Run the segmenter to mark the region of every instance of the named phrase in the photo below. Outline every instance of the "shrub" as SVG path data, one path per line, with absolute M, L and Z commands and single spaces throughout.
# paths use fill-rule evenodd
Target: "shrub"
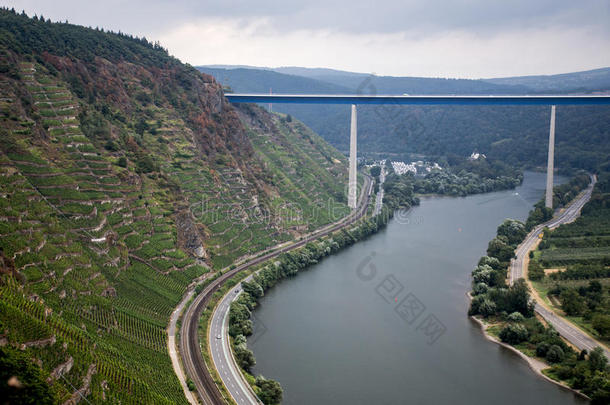
M 548 351 L 550 346 L 547 342 L 540 342 L 536 347 L 536 355 L 539 357 L 546 357 Z
M 557 345 L 552 345 L 548 350 L 546 355 L 546 359 L 550 362 L 553 363 L 557 363 L 561 362 L 564 358 L 565 354 L 561 347 Z
M 256 384 L 260 389 L 259 398 L 267 405 L 277 404 L 281 403 L 282 399 L 283 393 L 282 389 L 279 383 L 273 380 L 265 379 L 261 374 L 256 379 Z
M 501 331 L 499 336 L 503 343 L 516 344 L 523 342 L 529 338 L 529 331 L 523 325 L 517 324 L 507 324 Z
M 473 293 L 474 295 L 478 295 L 486 293 L 488 290 L 488 285 L 482 282 L 474 285 L 473 289 Z
M 496 304 L 492 301 L 488 299 L 484 299 L 480 306 L 479 311 L 479 313 L 485 317 L 492 316 L 490 315 L 495 315 L 497 309 Z
M 522 322 L 526 319 L 525 318 L 520 312 L 512 312 L 508 317 L 508 321 L 513 322 Z
M 602 337 L 606 339 L 610 338 L 610 315 L 599 314 L 595 314 L 592 318 L 592 326 Z

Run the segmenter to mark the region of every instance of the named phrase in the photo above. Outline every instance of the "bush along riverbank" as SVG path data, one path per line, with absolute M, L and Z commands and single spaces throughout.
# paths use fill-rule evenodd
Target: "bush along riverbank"
M 250 315 L 265 292 L 274 286 L 283 279 L 296 276 L 299 272 L 318 262 L 325 257 L 337 252 L 375 233 L 386 225 L 393 214 L 390 209 L 384 208 L 381 214 L 372 218 L 359 220 L 353 227 L 335 232 L 320 239 L 313 241 L 298 249 L 283 254 L 265 263 L 249 282 L 242 282 L 243 291 L 239 298 L 231 304 L 229 315 L 229 331 L 234 355 L 238 364 L 242 369 L 246 378 L 259 398 L 266 404 L 277 404 L 281 402 L 283 393 L 280 384 L 276 381 L 267 379 L 261 375 L 254 377 L 251 373 L 251 369 L 256 363 L 253 353 L 247 346 L 247 336 L 252 335 L 253 327 Z
M 496 237 L 489 242 L 486 256 L 482 257 L 472 273 L 471 305 L 468 314 L 482 322 L 485 332 L 526 355 L 542 362 L 549 366 L 541 371 L 546 376 L 559 383 L 586 395 L 592 400 L 592 404 L 610 404 L 610 368 L 601 348 L 597 348 L 590 353 L 585 350 L 577 352 L 563 340 L 553 326 L 538 319 L 534 313 L 534 303 L 530 298 L 530 292 L 525 280 L 519 279 L 512 286 L 508 286 L 506 281 L 508 268 L 516 248 L 524 239 L 530 229 L 543 221 L 538 215 L 542 212 L 537 205 L 530 213 L 527 223 L 510 219 L 505 220 L 498 228 Z M 571 186 L 563 185 L 555 188 L 554 192 L 577 195 L 587 184 L 580 178 L 570 182 Z M 564 199 L 563 204 L 569 201 Z

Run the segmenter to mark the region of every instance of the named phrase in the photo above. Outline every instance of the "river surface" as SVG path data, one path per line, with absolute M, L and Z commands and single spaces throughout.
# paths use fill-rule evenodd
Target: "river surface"
M 512 352 L 485 339 L 478 325 L 467 317 L 468 301 L 466 294 L 470 287 L 470 273 L 494 236 L 498 225 L 506 218 L 525 220 L 534 203 L 543 196 L 546 175 L 526 171 L 523 185 L 514 190 L 457 198 L 427 198 L 408 212 L 398 212 L 385 229 L 367 239 L 328 258 L 268 291 L 254 314 L 255 332 L 247 341 L 257 360 L 254 372 L 279 381 L 284 389 L 284 404 L 508 404 L 580 404 L 585 403 L 572 393 L 546 381 L 533 373 L 525 362 Z

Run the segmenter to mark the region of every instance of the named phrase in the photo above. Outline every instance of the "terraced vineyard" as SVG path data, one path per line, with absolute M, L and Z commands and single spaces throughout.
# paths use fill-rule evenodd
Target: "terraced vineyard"
M 169 57 L 163 49 L 137 39 L 64 24 L 45 23 L 1 9 L 0 14 L 0 285 L 0 355 L 32 358 L 51 388 L 54 403 L 85 398 L 92 402 L 149 403 L 186 403 L 167 354 L 166 329 L 169 317 L 191 283 L 233 263 L 237 259 L 294 238 L 347 214 L 344 186 L 347 176 L 346 159 L 298 122 L 271 115 L 253 105 L 237 111 L 223 99 L 220 86 L 211 79 Z M 16 35 L 36 29 L 37 35 L 27 35 L 15 43 L 7 39 L 6 30 Z M 70 56 L 65 54 L 66 37 L 74 42 Z M 88 55 L 93 42 L 98 56 Z M 90 42 L 81 47 L 80 40 L 86 37 Z

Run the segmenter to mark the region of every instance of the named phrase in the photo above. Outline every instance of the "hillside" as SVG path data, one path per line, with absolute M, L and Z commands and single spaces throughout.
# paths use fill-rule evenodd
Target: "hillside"
M 549 118 L 549 109 L 544 107 L 523 107 L 509 106 L 493 108 L 480 106 L 467 107 L 457 106 L 360 106 L 358 116 L 360 153 L 390 153 L 397 157 L 411 153 L 440 157 L 456 154 L 466 156 L 476 150 L 490 157 L 503 160 L 512 164 L 541 167 L 546 161 Z M 275 73 L 265 70 L 268 80 L 265 85 L 265 94 L 271 86 L 276 93 L 326 93 L 329 84 L 345 89 L 344 93 L 371 94 L 505 94 L 549 92 L 566 93 L 568 85 L 564 75 L 545 77 L 545 83 L 552 87 L 538 86 L 526 77 L 522 82 L 512 79 L 494 81 L 395 77 L 380 77 L 322 69 L 278 68 Z M 610 156 L 610 145 L 606 141 L 610 136 L 610 111 L 605 107 L 566 107 L 557 108 L 556 151 L 556 166 L 563 168 L 582 168 L 593 170 Z M 348 150 L 349 118 L 349 106 L 284 105 L 274 104 L 273 110 L 294 115 L 340 150 Z M 237 92 L 258 92 L 253 84 L 261 71 L 252 69 L 209 69 L 200 67 Z M 604 88 L 596 78 L 604 76 L 602 70 L 598 76 L 584 72 L 571 74 L 566 77 L 578 77 L 578 91 Z M 295 79 L 296 74 L 305 75 L 309 82 Z M 281 86 L 277 87 L 272 79 L 281 77 Z M 291 73 L 278 76 L 282 71 Z M 532 87 L 524 87 L 528 82 Z
M 233 108 L 223 97 L 221 87 L 213 78 L 169 56 L 166 50 L 143 39 L 34 18 L 0 10 L 0 242 L 0 354 L 3 376 L 18 375 L 27 390 L 9 389 L 7 399 L 26 394 L 42 403 L 60 403 L 86 395 L 90 403 L 186 403 L 168 356 L 165 330 L 170 314 L 194 278 L 205 278 L 239 258 L 301 235 L 348 212 L 343 191 L 347 176 L 346 159 L 301 123 L 271 115 L 256 107 Z
M 551 90 L 558 91 L 606 91 L 610 90 L 610 68 L 603 68 L 586 71 L 553 75 L 543 75 L 515 77 L 491 79 L 485 79 L 485 81 L 496 84 L 509 85 L 518 85 L 525 86 L 533 90 L 542 92 Z

